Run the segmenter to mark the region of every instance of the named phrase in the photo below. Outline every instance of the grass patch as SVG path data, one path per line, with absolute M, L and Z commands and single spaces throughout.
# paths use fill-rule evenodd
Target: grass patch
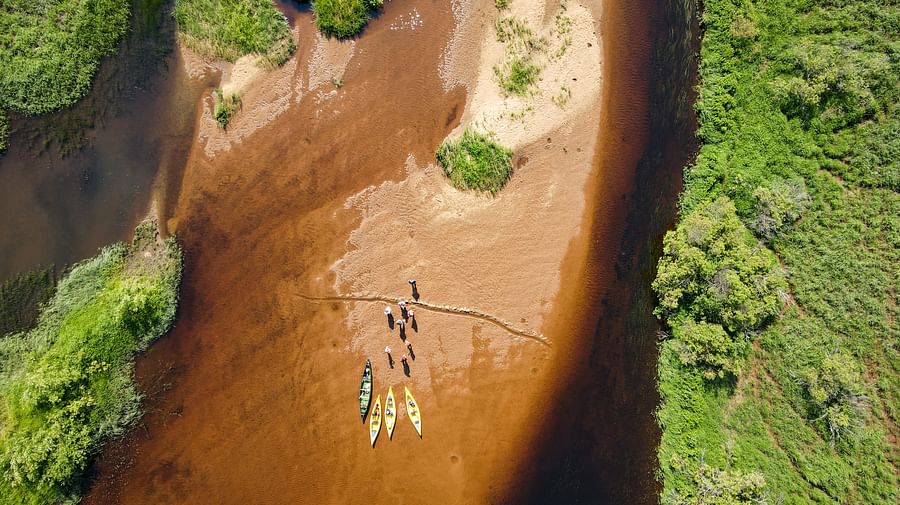
M 245 55 L 256 54 L 262 56 L 264 63 L 269 66 L 278 66 L 287 61 L 294 51 L 295 47 L 286 18 L 275 6 L 271 0 L 176 0 L 174 15 L 178 23 L 181 40 L 190 48 L 209 57 L 225 59 L 232 62 Z
M 352 37 L 361 32 L 368 22 L 371 11 L 383 7 L 383 0 L 314 0 L 312 6 L 316 24 L 319 30 L 326 35 L 341 38 Z
M 833 2 L 782 0 L 760 3 L 726 0 L 704 1 L 698 109 L 701 149 L 695 164 L 686 171 L 679 231 L 666 237 L 666 248 L 679 247 L 684 261 L 663 258 L 658 279 L 660 310 L 668 312 L 676 331 L 660 345 L 659 382 L 662 404 L 657 415 L 663 432 L 658 454 L 664 503 L 705 503 L 721 484 L 752 486 L 754 503 L 847 503 L 892 504 L 900 500 L 900 360 L 897 293 L 900 258 L 900 198 L 898 191 L 897 145 L 900 59 L 896 58 L 900 5 L 868 0 Z M 745 289 L 725 280 L 740 272 L 738 259 L 709 263 L 739 252 L 729 240 L 715 239 L 703 253 L 694 249 L 707 233 L 734 221 L 734 215 L 756 236 L 756 259 L 746 264 L 761 267 L 773 251 L 789 276 L 782 311 L 772 318 L 770 282 L 745 276 Z M 739 320 L 763 303 L 762 315 L 736 325 L 700 307 L 726 306 L 731 298 Z M 712 202 L 723 200 L 732 202 L 735 211 L 706 223 L 696 220 Z M 732 342 L 744 346 L 739 367 L 729 340 L 707 325 L 721 322 Z M 685 299 L 678 290 L 695 293 Z M 698 324 L 710 331 L 697 333 Z
M 241 106 L 241 101 L 240 96 L 236 94 L 224 95 L 222 89 L 215 89 L 215 96 L 216 100 L 214 111 L 214 117 L 221 128 L 226 129 L 231 119 Z
M 26 331 L 36 324 L 39 310 L 52 296 L 55 290 L 54 268 L 31 271 L 0 284 L 0 337 L 15 332 Z
M 494 67 L 495 75 L 501 88 L 506 94 L 523 96 L 533 89 L 538 79 L 540 72 L 540 67 L 529 59 L 519 57 L 515 57 L 510 60 L 506 60 L 501 64 Z
M 0 493 L 3 503 L 30 504 L 69 503 L 78 501 L 82 474 L 90 459 L 109 437 L 121 435 L 140 415 L 140 396 L 133 383 L 133 360 L 135 355 L 168 330 L 175 317 L 181 273 L 182 252 L 172 237 L 164 242 L 157 237 L 155 223 L 146 222 L 137 228 L 133 244 L 117 244 L 103 249 L 98 256 L 78 264 L 60 281 L 56 293 L 40 313 L 37 326 L 26 333 L 14 333 L 0 340 L 0 474 Z
M 468 129 L 466 129 L 461 138 L 455 141 L 445 140 L 436 153 L 437 160 L 444 172 L 454 186 L 459 189 L 472 189 L 494 193 L 499 192 L 512 175 L 512 151 L 496 143 L 489 135 Z
M 102 57 L 115 51 L 118 41 L 128 28 L 130 8 L 128 0 L 96 0 L 89 2 L 77 0 L 6 0 L 0 4 L 0 108 L 14 110 L 31 115 L 41 114 L 69 106 L 87 93 Z

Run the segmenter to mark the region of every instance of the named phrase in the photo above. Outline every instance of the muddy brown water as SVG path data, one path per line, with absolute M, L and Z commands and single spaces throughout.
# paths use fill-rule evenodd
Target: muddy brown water
M 90 93 L 69 109 L 36 118 L 13 117 L 9 151 L 0 156 L 0 281 L 42 265 L 62 267 L 95 254 L 98 248 L 129 237 L 136 223 L 146 214 L 155 183 L 166 187 L 168 178 L 177 179 L 186 160 L 193 135 L 195 104 L 206 83 L 187 80 L 174 47 L 175 27 L 169 14 L 172 2 L 132 1 L 132 26 L 116 54 L 103 61 Z

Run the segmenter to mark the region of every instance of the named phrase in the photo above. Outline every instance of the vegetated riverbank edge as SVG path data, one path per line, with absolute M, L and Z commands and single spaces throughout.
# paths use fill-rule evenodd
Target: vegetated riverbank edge
M 133 362 L 135 355 L 168 330 L 175 318 L 182 264 L 181 250 L 173 237 L 164 240 L 159 237 L 155 220 L 148 220 L 137 227 L 132 244 L 116 244 L 103 249 L 98 256 L 75 265 L 60 281 L 53 297 L 42 307 L 36 326 L 26 332 L 15 332 L 0 336 L 0 474 L 0 502 L 11 504 L 40 504 L 77 501 L 81 492 L 82 472 L 107 439 L 121 434 L 141 416 L 141 397 L 133 383 Z
M 656 287 L 673 333 L 661 345 L 659 368 L 661 442 L 659 452 L 664 503 L 708 503 L 714 494 L 743 502 L 896 503 L 898 490 L 898 430 L 900 387 L 896 293 L 900 245 L 900 199 L 898 195 L 897 99 L 900 62 L 896 56 L 899 8 L 865 0 L 822 5 L 806 1 L 765 3 L 710 1 L 704 3 L 699 112 L 702 147 L 696 163 L 686 171 L 679 229 L 668 237 Z M 738 241 L 750 245 L 741 252 L 720 245 Z M 681 284 L 678 278 L 693 271 L 696 280 Z M 777 254 L 780 266 L 762 258 Z M 776 278 L 786 273 L 788 290 Z

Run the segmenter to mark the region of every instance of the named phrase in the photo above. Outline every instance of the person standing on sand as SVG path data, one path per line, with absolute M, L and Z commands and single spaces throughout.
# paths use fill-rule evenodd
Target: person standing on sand
M 406 342 L 406 346 L 411 355 L 412 353 L 413 355 L 412 344 L 411 346 L 411 341 L 407 340 Z
M 400 338 L 405 340 L 406 336 L 405 325 L 405 320 L 401 319 L 396 322 L 399 327 Z
M 394 321 L 391 308 L 388 306 L 389 307 L 385 307 L 384 312 L 387 318 L 388 325 L 391 330 L 393 330 Z
M 409 279 L 408 282 L 411 286 L 413 299 L 418 300 L 419 298 L 419 294 L 417 290 L 416 279 Z
M 401 361 L 404 366 L 404 367 L 408 366 L 406 353 L 405 355 L 404 353 L 401 358 Z
M 391 353 L 392 349 L 388 346 L 384 347 L 384 351 L 386 354 L 388 358 L 390 367 L 393 368 L 393 359 L 391 355 Z
M 411 321 L 415 322 L 415 316 L 414 309 L 410 308 L 408 311 L 408 317 Z

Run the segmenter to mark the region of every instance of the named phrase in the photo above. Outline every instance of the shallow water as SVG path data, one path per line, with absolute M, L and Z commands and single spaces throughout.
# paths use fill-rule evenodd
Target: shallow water
M 93 255 L 99 247 L 128 238 L 136 222 L 146 215 L 156 182 L 163 193 L 168 176 L 177 179 L 186 159 L 194 129 L 195 104 L 204 84 L 185 79 L 178 53 L 174 49 L 174 23 L 168 15 L 171 3 L 136 0 L 133 5 L 132 28 L 121 44 L 118 53 L 104 60 L 89 94 L 69 109 L 36 118 L 13 118 L 9 152 L 0 157 L 0 280 L 37 267 L 54 264 L 61 267 Z

